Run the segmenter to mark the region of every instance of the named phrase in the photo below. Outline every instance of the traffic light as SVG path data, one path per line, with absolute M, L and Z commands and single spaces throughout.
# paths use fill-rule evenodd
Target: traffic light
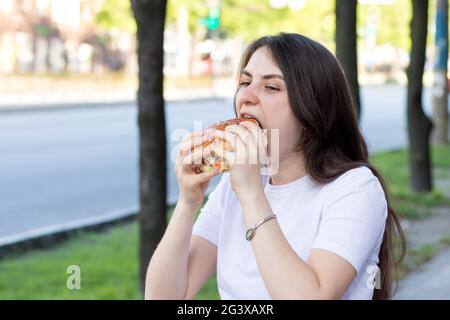
M 220 9 L 218 8 L 211 8 L 213 9 L 209 9 L 208 20 L 208 26 L 207 24 L 208 29 L 212 29 L 213 30 L 218 28 L 220 24 Z
M 205 18 L 200 19 L 200 24 L 205 26 L 210 30 L 214 30 L 219 28 L 220 22 L 220 9 L 218 8 L 212 8 L 208 10 L 208 16 Z

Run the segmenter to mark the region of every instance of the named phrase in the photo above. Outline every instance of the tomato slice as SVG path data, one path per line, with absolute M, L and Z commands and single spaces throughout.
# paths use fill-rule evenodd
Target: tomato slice
M 221 166 L 221 162 L 222 162 L 221 160 L 217 160 L 213 165 L 214 169 L 219 170 L 220 170 Z

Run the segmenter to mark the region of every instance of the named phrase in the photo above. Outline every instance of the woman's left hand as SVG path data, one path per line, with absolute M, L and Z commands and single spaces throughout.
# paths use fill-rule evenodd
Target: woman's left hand
M 225 128 L 225 131 L 215 130 L 213 135 L 228 142 L 229 150 L 224 150 L 219 142 L 211 145 L 211 149 L 219 156 L 230 165 L 230 178 L 233 190 L 240 200 L 255 198 L 263 193 L 263 189 L 261 177 L 261 167 L 267 156 L 267 138 L 262 129 L 257 125 L 250 121 L 244 121 L 237 125 L 230 125 Z

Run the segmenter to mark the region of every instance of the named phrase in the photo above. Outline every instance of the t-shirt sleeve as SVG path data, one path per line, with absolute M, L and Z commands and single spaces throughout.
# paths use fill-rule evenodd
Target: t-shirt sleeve
M 387 214 L 387 204 L 384 192 L 378 179 L 373 175 L 369 169 L 364 168 L 364 170 L 356 169 L 354 173 L 347 173 L 336 181 L 324 206 L 318 232 L 312 247 L 324 249 L 340 256 L 350 263 L 358 273 L 362 268 L 372 252 L 382 242 Z
M 199 236 L 211 242 L 217 246 L 219 241 L 219 236 L 221 223 L 225 204 L 225 200 L 227 192 L 227 186 L 229 178 L 228 173 L 224 173 L 222 176 L 220 181 L 213 191 L 209 195 L 207 201 L 200 211 L 200 213 L 194 224 L 192 234 Z

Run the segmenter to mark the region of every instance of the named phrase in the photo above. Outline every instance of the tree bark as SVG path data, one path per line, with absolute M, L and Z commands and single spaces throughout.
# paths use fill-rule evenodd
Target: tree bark
M 358 119 L 360 118 L 361 110 L 361 105 L 358 79 L 357 56 L 357 34 L 356 30 L 357 18 L 357 0 L 336 0 L 335 4 L 336 24 L 335 43 L 336 41 L 336 56 L 340 63 L 343 69 L 349 84 L 353 100 L 354 100 L 355 109 Z
M 430 135 L 432 128 L 432 124 L 430 120 L 424 113 L 422 106 L 422 81 L 426 56 L 426 46 L 428 15 L 428 0 L 412 0 L 413 8 L 413 13 L 410 28 L 411 45 L 410 64 L 407 71 L 408 82 L 407 95 L 407 105 L 408 127 L 410 149 L 409 152 L 410 174 L 411 180 L 410 182 L 412 190 L 416 192 L 424 192 L 431 191 L 432 187 L 432 182 L 430 156 Z
M 147 267 L 157 245 L 160 241 L 167 225 L 166 188 L 166 150 L 165 121 L 163 91 L 163 37 L 166 8 L 166 0 L 132 0 L 132 6 L 137 25 L 139 80 L 139 87 L 137 96 L 138 104 L 138 113 L 140 156 L 140 194 L 139 233 L 140 281 L 140 289 L 144 292 Z

